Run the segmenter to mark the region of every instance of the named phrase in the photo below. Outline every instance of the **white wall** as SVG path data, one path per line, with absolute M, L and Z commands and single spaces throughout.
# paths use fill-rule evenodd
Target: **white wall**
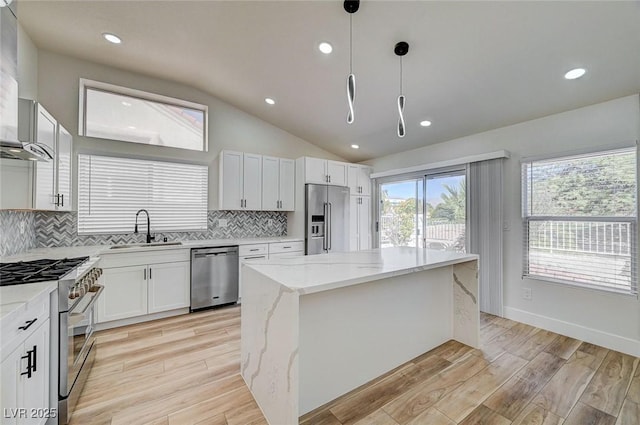
M 562 113 L 454 140 L 368 161 L 374 168 L 375 172 L 453 159 L 459 157 L 505 149 L 510 151 L 512 155 L 505 163 L 504 207 L 505 223 L 509 229 L 504 235 L 504 303 L 507 316 L 586 340 L 640 355 L 640 304 L 636 298 L 559 285 L 528 278 L 522 279 L 522 256 L 523 230 L 521 215 L 520 158 L 530 156 L 558 154 L 579 150 L 602 148 L 640 139 L 640 99 L 638 94 Z M 533 299 L 529 301 L 522 299 L 522 291 L 524 287 L 532 288 Z
M 335 155 L 242 111 L 212 96 L 191 87 L 113 68 L 46 51 L 40 49 L 37 61 L 38 67 L 38 101 L 74 135 L 74 153 L 102 153 L 131 156 L 144 156 L 167 160 L 175 159 L 209 165 L 209 209 L 217 209 L 218 197 L 218 158 L 220 150 L 227 149 L 288 158 L 310 156 L 342 160 Z M 178 98 L 207 105 L 209 109 L 209 151 L 205 153 L 185 150 L 92 138 L 78 136 L 78 94 L 80 77 Z M 74 174 L 73 188 L 77 187 L 77 173 Z

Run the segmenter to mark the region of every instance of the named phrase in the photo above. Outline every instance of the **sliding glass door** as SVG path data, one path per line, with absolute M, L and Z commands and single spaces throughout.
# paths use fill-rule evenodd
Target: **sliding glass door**
M 466 225 L 467 213 L 466 190 L 466 174 L 465 169 L 451 173 L 430 174 L 425 176 L 426 204 L 425 235 L 424 242 L 426 248 L 462 252 L 466 252 Z
M 379 247 L 405 246 L 465 252 L 466 248 L 466 228 L 467 212 L 466 189 L 466 169 L 458 169 L 446 172 L 432 173 L 415 177 L 381 182 L 378 186 L 379 207 L 378 211 Z

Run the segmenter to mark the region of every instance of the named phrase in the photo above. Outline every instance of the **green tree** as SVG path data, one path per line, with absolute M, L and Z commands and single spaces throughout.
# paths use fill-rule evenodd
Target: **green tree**
M 466 216 L 466 184 L 464 179 L 456 187 L 445 184 L 444 186 L 445 190 L 441 195 L 442 202 L 437 205 L 432 211 L 427 210 L 431 219 L 438 219 L 453 223 L 464 223 Z
M 416 210 L 416 198 L 410 198 L 397 202 L 390 201 L 387 191 L 383 191 L 381 195 L 383 223 L 382 224 L 382 239 L 394 246 L 407 246 L 415 230 Z

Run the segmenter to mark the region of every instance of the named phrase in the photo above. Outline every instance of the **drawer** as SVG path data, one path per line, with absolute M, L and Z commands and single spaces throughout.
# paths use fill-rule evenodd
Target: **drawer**
M 113 268 L 153 264 L 170 263 L 186 261 L 190 261 L 190 249 L 186 248 L 168 249 L 145 251 L 138 251 L 129 253 L 119 252 L 113 250 L 101 254 L 101 259 L 100 266 L 103 268 Z
M 273 243 L 269 244 L 269 254 L 288 252 L 304 251 L 304 241 L 295 241 L 293 242 L 283 242 Z
M 1 332 L 2 336 L 2 343 L 1 356 L 9 354 L 15 346 L 23 341 L 29 336 L 43 323 L 49 318 L 50 310 L 50 293 L 45 292 L 21 306 L 17 311 L 13 312 L 10 316 L 2 320 Z M 27 329 L 19 329 L 22 327 L 27 327 Z
M 264 254 L 268 254 L 268 244 L 253 244 L 249 245 L 239 245 L 239 257 L 253 256 L 258 255 Z
M 252 255 L 239 258 L 240 263 L 246 262 L 250 262 L 253 260 L 265 260 L 269 258 L 270 257 L 266 254 L 255 254 L 257 255 Z
M 269 258 L 271 259 L 287 257 L 297 257 L 304 256 L 304 252 L 302 251 L 297 251 L 293 252 L 283 252 L 270 254 Z

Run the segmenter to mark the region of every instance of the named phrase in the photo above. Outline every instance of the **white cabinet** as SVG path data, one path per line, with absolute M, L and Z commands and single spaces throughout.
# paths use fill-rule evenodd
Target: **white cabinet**
M 160 264 L 148 265 L 148 313 L 153 313 L 187 307 L 190 307 L 190 293 L 189 286 L 184 283 L 189 282 L 190 276 L 190 262 L 180 262 L 176 263 Z
M 148 289 L 147 280 L 147 265 L 139 265 L 117 268 L 107 268 L 103 269 L 103 278 L 104 290 L 97 302 L 97 321 L 99 323 L 128 318 L 147 314 L 147 293 Z
M 70 211 L 72 208 L 72 183 L 71 179 L 72 169 L 72 136 L 64 127 L 58 124 L 56 151 L 56 165 L 57 169 L 56 178 L 56 185 L 57 189 L 54 200 L 56 206 L 56 210 L 65 211 Z
M 346 186 L 347 182 L 348 164 L 343 162 L 334 161 L 308 157 L 304 157 L 302 163 L 304 166 L 304 183 L 321 184 L 328 184 L 342 186 Z
M 295 174 L 295 160 L 271 157 L 264 156 L 262 160 L 262 210 L 273 211 L 294 211 Z
M 3 411 L 2 424 L 44 424 L 47 420 L 44 416 L 49 406 L 49 371 L 50 349 L 50 334 L 49 319 L 47 318 L 25 338 L 24 342 L 20 344 L 5 357 L 4 352 L 0 366 L 1 374 L 1 402 Z
M 101 261 L 103 272 L 102 282 L 104 289 L 102 296 L 97 301 L 96 323 L 102 323 L 138 317 L 156 313 L 190 307 L 190 251 L 186 249 L 128 253 L 104 254 Z
M 350 188 L 351 195 L 371 196 L 371 182 L 370 178 L 371 168 L 367 166 L 356 164 L 350 164 L 348 167 L 348 185 Z
M 231 151 L 223 151 L 220 153 L 219 174 L 219 209 L 224 210 L 260 210 L 262 205 L 262 155 L 257 155 Z
M 72 138 L 71 133 L 58 123 L 56 119 L 39 103 L 31 100 L 19 99 L 19 106 L 20 117 L 19 126 L 19 134 L 20 140 L 39 143 L 47 146 L 54 155 L 53 161 L 38 161 L 33 164 L 33 193 L 32 208 L 43 210 L 57 210 L 70 211 L 72 204 L 71 178 L 72 168 Z
M 350 196 L 350 233 L 349 237 L 350 243 L 350 251 L 362 250 L 371 249 L 372 244 L 371 213 L 372 215 L 371 204 L 371 198 L 367 196 Z

